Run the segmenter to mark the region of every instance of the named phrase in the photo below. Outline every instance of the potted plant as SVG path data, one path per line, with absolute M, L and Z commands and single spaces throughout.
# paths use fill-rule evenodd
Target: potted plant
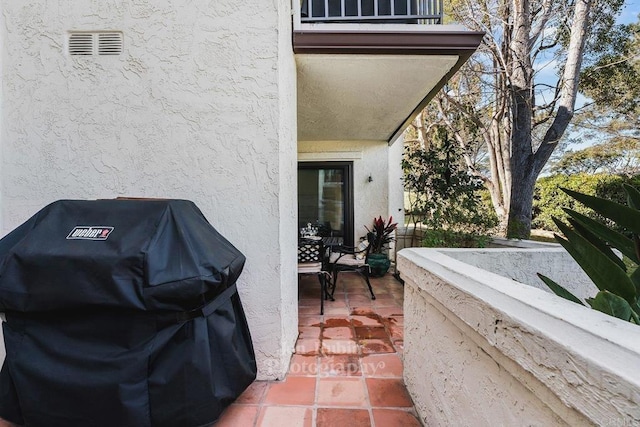
M 387 222 L 380 216 L 373 219 L 373 226 L 370 228 L 365 226 L 367 233 L 366 237 L 370 245 L 368 259 L 368 263 L 371 270 L 371 276 L 376 277 L 380 277 L 387 273 L 391 263 L 386 252 L 390 243 L 396 239 L 393 234 L 397 227 L 397 223 L 393 223 L 393 218 L 390 216 Z

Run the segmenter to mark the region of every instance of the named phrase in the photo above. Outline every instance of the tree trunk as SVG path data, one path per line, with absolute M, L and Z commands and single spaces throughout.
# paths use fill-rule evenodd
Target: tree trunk
M 507 229 L 507 238 L 527 239 L 530 237 L 532 217 L 532 211 L 535 186 L 537 175 L 530 173 L 526 176 L 520 176 L 514 184 L 511 200 L 511 205 L 509 213 Z
M 511 86 L 512 105 L 511 110 L 513 126 L 511 136 L 511 170 L 515 173 L 512 177 L 508 219 L 507 224 L 507 238 L 528 238 L 530 233 L 532 200 L 535 177 L 531 172 L 532 152 L 532 130 L 533 100 L 531 50 L 529 39 L 531 31 L 530 5 L 529 0 L 513 0 L 513 17 L 514 27 L 510 49 L 513 59 L 512 65 Z
M 583 53 L 589 26 L 588 19 L 592 0 L 576 0 L 566 64 L 560 86 L 560 101 L 553 121 L 545 134 L 541 145 L 534 154 L 532 137 L 533 105 L 531 52 L 529 38 L 531 32 L 529 0 L 513 0 L 514 8 L 514 35 L 511 46 L 514 57 L 514 68 L 512 76 L 513 94 L 513 107 L 512 116 L 513 122 L 511 167 L 514 172 L 508 218 L 507 237 L 525 239 L 530 237 L 531 227 L 533 198 L 536 180 L 567 128 L 573 116 Z
M 566 130 L 574 114 L 575 105 L 578 89 L 581 66 L 589 27 L 589 16 L 593 0 L 577 0 L 574 9 L 574 17 L 572 25 L 566 63 L 561 83 L 560 98 L 559 106 L 554 119 L 544 136 L 543 140 L 533 160 L 536 177 L 541 171 Z
M 501 222 L 501 230 L 507 237 L 528 238 L 530 233 L 534 189 L 536 180 L 567 128 L 573 116 L 586 38 L 589 33 L 589 18 L 592 0 L 575 0 L 571 2 L 555 2 L 551 0 L 501 0 L 497 2 L 477 1 L 461 2 L 461 9 L 467 16 L 465 22 L 475 29 L 488 33 L 478 52 L 484 59 L 472 62 L 467 72 L 468 79 L 455 83 L 461 87 L 455 96 L 442 92 L 439 113 L 462 147 L 482 140 L 487 149 L 489 167 L 486 174 L 481 174 L 468 156 L 464 159 L 475 175 L 482 178 L 491 195 L 492 202 Z M 570 26 L 565 63 L 559 62 L 563 72 L 557 83 L 553 100 L 537 105 L 534 93 L 534 60 L 540 62 L 543 52 L 559 48 L 550 37 L 550 25 L 561 25 L 563 29 Z M 534 133 L 542 137 L 542 141 L 533 138 Z M 485 79 L 477 76 L 494 76 Z

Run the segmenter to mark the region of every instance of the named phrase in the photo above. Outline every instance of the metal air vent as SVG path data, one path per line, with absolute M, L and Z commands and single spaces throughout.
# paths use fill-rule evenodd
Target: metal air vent
M 98 55 L 120 55 L 122 52 L 123 42 L 122 37 L 122 33 L 98 33 Z
M 74 56 L 89 56 L 93 55 L 106 56 L 121 55 L 123 48 L 123 34 L 120 32 L 70 32 L 68 42 L 68 54 Z
M 69 37 L 68 46 L 68 50 L 70 55 L 93 55 L 93 34 L 89 33 L 71 33 Z

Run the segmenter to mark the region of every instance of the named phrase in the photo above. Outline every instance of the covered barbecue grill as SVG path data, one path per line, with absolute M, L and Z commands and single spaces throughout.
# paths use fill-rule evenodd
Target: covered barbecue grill
M 236 287 L 236 281 L 244 266 L 245 257 L 212 227 L 192 202 L 181 200 L 116 200 L 76 201 L 64 200 L 49 205 L 0 241 L 0 312 L 7 314 L 3 327 L 7 356 L 0 375 L 0 417 L 16 423 L 31 426 L 124 426 L 183 427 L 209 425 L 256 377 L 256 364 L 248 328 Z

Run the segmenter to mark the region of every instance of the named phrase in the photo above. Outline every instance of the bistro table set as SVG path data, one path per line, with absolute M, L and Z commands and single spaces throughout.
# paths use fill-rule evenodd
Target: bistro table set
M 321 304 L 320 315 L 324 314 L 324 301 L 328 299 L 333 300 L 339 272 L 351 271 L 360 273 L 365 279 L 373 300 L 375 297 L 369 279 L 370 268 L 367 263 L 369 248 L 368 242 L 362 242 L 356 247 L 343 246 L 343 237 L 318 235 L 318 228 L 308 222 L 307 227 L 300 228 L 300 237 L 298 243 L 298 275 L 307 274 L 317 275 L 321 285 Z

